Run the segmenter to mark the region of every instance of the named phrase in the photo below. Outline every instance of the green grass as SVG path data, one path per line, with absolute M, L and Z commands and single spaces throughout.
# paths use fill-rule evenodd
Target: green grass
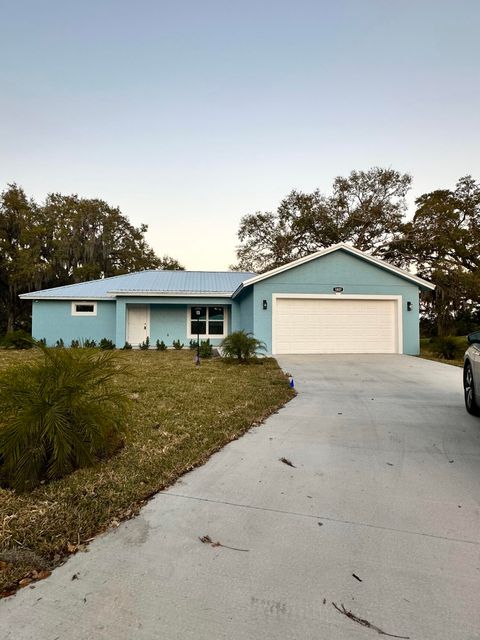
M 20 581 L 27 582 L 35 572 L 50 570 L 100 532 L 137 513 L 148 498 L 173 482 L 185 472 L 205 462 L 210 455 L 274 412 L 294 395 L 286 378 L 273 359 L 260 360 L 261 364 L 243 365 L 229 364 L 217 359 L 202 362 L 201 367 L 195 367 L 191 351 L 130 351 L 123 355 L 132 373 L 122 384 L 133 400 L 129 416 L 125 447 L 115 456 L 92 467 L 79 470 L 67 477 L 41 486 L 30 493 L 18 494 L 10 490 L 0 489 L 0 594 L 6 595 L 14 591 Z M 37 357 L 35 351 L 24 352 L 0 350 L 0 371 L 13 364 Z
M 456 366 L 463 367 L 463 353 L 465 352 L 468 346 L 468 343 L 465 336 L 459 336 L 454 339 L 458 342 L 460 352 L 462 355 L 452 360 L 448 360 L 437 356 L 434 352 L 434 347 L 430 338 L 422 338 L 420 341 L 420 357 L 439 362 Z

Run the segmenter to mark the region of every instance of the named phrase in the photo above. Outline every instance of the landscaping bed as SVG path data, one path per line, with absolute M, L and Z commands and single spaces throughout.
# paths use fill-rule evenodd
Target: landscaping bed
M 200 367 L 194 367 L 192 351 L 128 351 L 122 355 L 131 373 L 120 383 L 132 399 L 124 448 L 117 455 L 92 467 L 81 469 L 62 479 L 43 485 L 28 493 L 18 494 L 10 490 L 0 489 L 0 595 L 8 595 L 31 581 L 45 576 L 69 554 L 83 550 L 90 539 L 101 532 L 136 514 L 149 497 L 172 483 L 185 472 L 205 462 L 212 454 L 278 409 L 295 395 L 286 377 L 273 359 L 266 358 L 249 365 L 230 364 L 219 359 L 203 360 Z M 38 357 L 35 351 L 14 351 L 0 350 L 0 370 L 19 362 Z

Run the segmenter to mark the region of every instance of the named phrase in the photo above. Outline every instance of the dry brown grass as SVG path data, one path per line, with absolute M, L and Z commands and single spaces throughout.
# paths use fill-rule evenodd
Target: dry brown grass
M 428 350 L 421 349 L 420 356 L 421 358 L 430 360 L 445 364 L 459 367 L 463 367 L 464 362 L 463 359 L 459 359 L 447 360 L 443 358 L 438 357 L 433 354 Z
M 193 352 L 132 351 L 124 354 L 132 373 L 122 384 L 134 400 L 129 419 L 125 446 L 118 455 L 93 467 L 80 470 L 63 479 L 40 487 L 29 493 L 20 495 L 0 488 L 0 593 L 8 594 L 27 576 L 52 568 L 94 536 L 137 512 L 147 499 L 190 469 L 205 462 L 210 455 L 279 408 L 293 396 L 287 380 L 273 359 L 263 359 L 260 364 L 245 366 L 225 363 L 219 360 L 203 361 L 200 367 L 193 366 Z M 0 369 L 36 357 L 33 351 L 4 351 L 0 352 Z
M 428 338 L 422 338 L 420 342 L 420 357 L 434 361 L 459 367 L 463 367 L 464 362 L 463 357 L 463 352 L 461 356 L 454 359 L 446 359 L 438 356 L 435 352 L 434 346 Z M 459 344 L 459 348 L 461 352 L 467 350 L 468 344 L 465 337 L 457 337 L 456 339 Z

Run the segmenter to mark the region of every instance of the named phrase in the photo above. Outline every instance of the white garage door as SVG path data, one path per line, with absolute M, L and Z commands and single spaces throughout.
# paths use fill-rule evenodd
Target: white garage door
M 277 298 L 273 318 L 273 352 L 277 354 L 338 353 L 398 353 L 399 340 L 397 318 L 397 299 L 350 299 L 339 297 L 325 299 L 311 298 Z

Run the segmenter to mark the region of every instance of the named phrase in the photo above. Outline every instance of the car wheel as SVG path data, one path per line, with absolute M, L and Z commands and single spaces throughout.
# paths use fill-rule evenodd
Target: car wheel
M 475 388 L 472 368 L 470 363 L 467 361 L 464 366 L 464 394 L 465 404 L 467 412 L 471 414 L 476 416 L 480 416 L 480 408 L 476 401 L 475 394 Z

